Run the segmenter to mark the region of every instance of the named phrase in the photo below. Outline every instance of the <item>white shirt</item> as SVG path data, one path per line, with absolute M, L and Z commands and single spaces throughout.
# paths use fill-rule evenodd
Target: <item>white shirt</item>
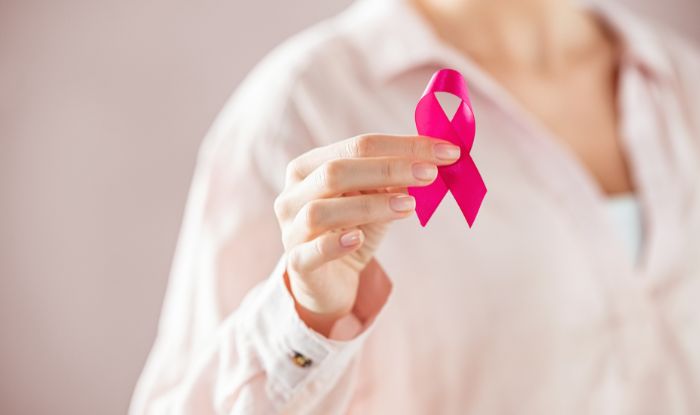
M 156 341 L 133 398 L 132 414 L 399 414 L 403 415 L 448 414 L 700 414 L 700 148 L 700 61 L 694 51 L 612 4 L 594 12 L 607 20 L 623 41 L 618 94 L 621 134 L 645 220 L 645 249 L 635 265 L 609 217 L 604 194 L 583 165 L 525 108 L 479 66 L 437 38 L 425 20 L 406 3 L 368 0 L 296 37 L 268 56 L 241 86 L 216 121 L 201 148 Z M 466 75 L 478 130 L 471 153 L 489 189 L 473 228 L 468 228 L 453 198 L 448 193 L 425 229 L 412 217 L 392 223 L 371 264 L 363 271 L 352 317 L 360 322 L 327 339 L 301 322 L 282 279 L 286 263 L 272 202 L 282 189 L 287 162 L 312 148 L 367 132 L 414 133 L 413 109 L 433 71 L 448 66 Z M 314 363 L 300 367 L 292 352 L 298 352 Z

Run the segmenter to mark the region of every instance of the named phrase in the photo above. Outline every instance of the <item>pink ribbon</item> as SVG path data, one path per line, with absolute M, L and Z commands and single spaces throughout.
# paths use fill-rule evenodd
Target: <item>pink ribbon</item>
M 472 226 L 487 190 L 484 182 L 473 160 L 469 154 L 474 141 L 475 129 L 475 120 L 469 99 L 466 82 L 459 72 L 451 69 L 441 69 L 433 75 L 416 107 L 415 120 L 418 134 L 443 139 L 459 146 L 461 151 L 459 160 L 451 165 L 438 167 L 438 176 L 431 185 L 420 187 L 409 187 L 408 191 L 416 200 L 416 212 L 422 226 L 425 226 L 449 189 L 459 206 L 469 226 Z M 451 121 L 446 115 L 436 97 L 435 92 L 451 93 L 462 100 Z

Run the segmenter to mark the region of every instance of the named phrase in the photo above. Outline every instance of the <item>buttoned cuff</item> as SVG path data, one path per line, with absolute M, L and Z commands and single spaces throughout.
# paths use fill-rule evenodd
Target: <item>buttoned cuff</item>
M 353 314 L 337 322 L 332 329 L 329 337 L 324 336 L 307 326 L 300 318 L 296 310 L 294 300 L 285 283 L 286 255 L 283 255 L 268 279 L 258 286 L 250 314 L 246 312 L 241 324 L 246 337 L 252 342 L 267 376 L 267 390 L 274 402 L 283 403 L 288 402 L 305 389 L 305 385 L 332 385 L 343 374 L 371 331 L 375 320 L 390 294 L 391 285 L 383 270 L 374 262 L 361 277 L 362 282 L 358 290 L 358 301 Z

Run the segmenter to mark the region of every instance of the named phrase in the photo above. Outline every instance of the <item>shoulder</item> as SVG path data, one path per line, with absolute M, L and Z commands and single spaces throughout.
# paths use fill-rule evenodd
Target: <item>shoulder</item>
M 358 15 L 351 9 L 320 22 L 290 37 L 270 51 L 252 68 L 235 90 L 217 116 L 200 148 L 198 159 L 202 164 L 229 163 L 233 153 L 252 155 L 253 162 L 264 168 L 269 159 L 276 159 L 275 169 L 290 159 L 318 144 L 313 133 L 320 115 L 309 112 L 317 108 L 327 112 L 332 105 L 339 105 L 343 90 L 365 82 L 367 68 L 364 48 L 356 43 L 356 36 L 368 19 Z
M 700 57 L 697 46 L 678 33 L 674 28 L 660 22 L 649 16 L 642 15 L 621 4 L 606 2 L 594 2 L 595 6 L 607 19 L 623 37 L 628 51 L 670 82 L 673 87 L 686 94 L 699 95 L 700 83 L 696 78 L 700 70 Z
M 617 9 L 622 17 L 628 36 L 629 47 L 633 49 L 657 71 L 663 81 L 664 90 L 672 94 L 679 105 L 676 111 L 688 122 L 695 142 L 700 143 L 700 77 L 700 53 L 698 46 L 677 32 L 674 28 L 649 18 L 634 14 L 626 9 Z
M 294 105 L 306 95 L 319 91 L 329 93 L 343 85 L 365 77 L 368 70 L 366 49 L 356 41 L 357 33 L 362 30 L 362 25 L 367 23 L 368 19 L 357 15 L 352 6 L 351 8 L 318 23 L 288 38 L 266 54 L 249 72 L 234 92 L 226 107 L 237 107 L 242 105 L 248 114 L 245 118 L 249 121 L 259 119 L 253 111 L 264 109 L 267 115 L 283 115 L 290 105 Z
M 686 118 L 692 130 L 691 135 L 700 154 L 700 51 L 697 45 L 684 38 L 673 31 L 666 28 L 659 28 L 658 33 L 671 69 L 671 86 L 679 99 L 683 113 L 679 115 Z
M 695 99 L 700 98 L 700 50 L 697 45 L 668 28 L 662 27 L 657 30 L 658 34 L 671 66 L 677 82 L 682 89 L 687 92 L 691 92 Z

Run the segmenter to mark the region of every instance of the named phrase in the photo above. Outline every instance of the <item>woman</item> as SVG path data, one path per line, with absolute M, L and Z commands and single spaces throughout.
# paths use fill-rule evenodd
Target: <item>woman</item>
M 131 413 L 242 414 L 579 414 L 700 414 L 700 324 L 695 303 L 700 296 L 700 88 L 696 80 L 700 61 L 683 43 L 611 5 L 579 5 L 566 0 L 444 0 L 388 1 L 367 0 L 285 43 L 253 71 L 220 115 L 201 150 L 156 343 L 135 392 Z M 489 189 L 474 227 L 469 229 L 449 193 L 425 228 L 420 227 L 406 186 L 423 186 L 435 180 L 436 166 L 452 164 L 460 150 L 437 138 L 414 136 L 413 109 L 432 72 L 447 67 L 459 70 L 468 81 L 478 128 L 472 155 Z

